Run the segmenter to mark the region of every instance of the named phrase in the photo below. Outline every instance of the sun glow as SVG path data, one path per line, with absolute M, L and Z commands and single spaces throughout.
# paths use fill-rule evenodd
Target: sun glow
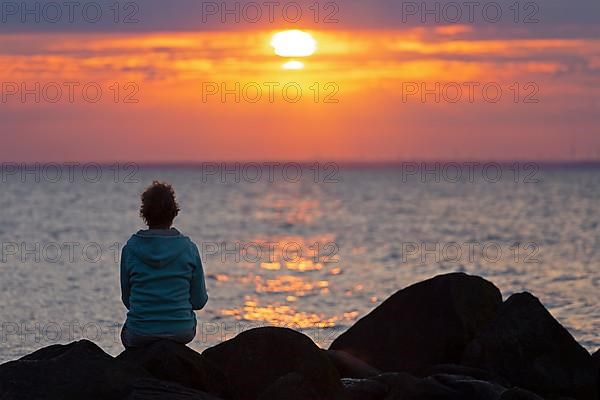
M 317 47 L 317 43 L 310 33 L 298 30 L 287 30 L 275 34 L 272 39 L 271 45 L 275 50 L 275 54 L 276 54 L 282 57 L 305 57 L 313 55 L 315 52 Z
M 287 62 L 282 65 L 282 68 L 288 70 L 300 70 L 304 68 L 304 63 L 294 60 L 290 60 L 292 61 Z

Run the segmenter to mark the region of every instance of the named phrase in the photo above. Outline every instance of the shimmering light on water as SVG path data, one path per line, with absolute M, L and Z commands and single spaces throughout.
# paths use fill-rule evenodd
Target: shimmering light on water
M 291 305 L 271 304 L 262 306 L 255 300 L 246 300 L 241 309 L 226 309 L 222 311 L 223 315 L 232 316 L 238 320 L 253 321 L 259 321 L 267 324 L 279 326 L 284 326 L 292 328 L 327 328 L 334 327 L 338 318 L 336 317 L 328 317 L 323 314 L 311 313 L 300 311 Z
M 270 324 L 299 328 L 323 346 L 399 288 L 437 274 L 456 270 L 481 275 L 496 283 L 506 296 L 526 289 L 534 293 L 583 345 L 592 351 L 600 346 L 600 309 L 597 295 L 600 283 L 600 169 L 542 169 L 539 183 L 525 184 L 506 179 L 496 183 L 480 181 L 469 183 L 403 181 L 398 170 L 373 168 L 341 170 L 338 183 L 315 183 L 311 178 L 296 182 L 223 183 L 217 180 L 205 182 L 198 169 L 188 168 L 141 169 L 134 183 L 115 182 L 111 177 L 97 183 L 75 182 L 22 182 L 17 178 L 2 184 L 0 238 L 5 243 L 41 244 L 78 242 L 99 244 L 104 252 L 98 261 L 85 260 L 79 252 L 75 260 L 10 256 L 1 264 L 0 297 L 4 335 L 0 343 L 0 361 L 16 358 L 44 345 L 69 342 L 82 336 L 94 340 L 113 355 L 122 351 L 118 333 L 126 312 L 120 301 L 118 266 L 119 245 L 141 226 L 137 210 L 140 191 L 155 178 L 173 182 L 183 210 L 175 225 L 197 242 L 203 252 L 210 299 L 206 309 L 198 313 L 198 336 L 191 346 L 200 350 L 248 328 Z M 482 256 L 479 250 L 473 258 L 456 262 L 410 251 L 406 243 L 442 245 L 453 242 L 500 243 L 503 257 L 495 261 Z M 526 262 L 533 253 L 521 246 L 517 258 L 512 246 L 516 243 L 536 243 L 535 262 Z M 227 249 L 246 248 L 236 254 L 213 250 L 227 242 Z M 75 338 L 69 337 L 68 325 L 74 323 L 88 330 L 75 329 Z M 45 334 L 56 327 L 61 327 L 58 335 Z

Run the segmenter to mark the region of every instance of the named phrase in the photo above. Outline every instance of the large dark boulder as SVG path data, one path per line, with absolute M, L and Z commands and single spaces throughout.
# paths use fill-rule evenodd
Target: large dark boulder
M 293 373 L 297 374 L 284 378 L 286 382 L 301 386 L 303 391 L 311 389 L 317 398 L 330 400 L 343 399 L 344 395 L 343 389 L 338 373 L 324 352 L 318 348 L 310 338 L 298 332 L 284 328 L 265 327 L 249 330 L 240 334 L 234 338 L 206 350 L 201 354 L 217 365 L 225 374 L 231 386 L 233 398 L 242 400 L 254 400 L 282 377 Z M 273 388 L 273 393 L 277 393 L 278 388 Z M 269 392 L 262 398 L 268 398 Z
M 492 284 L 482 278 L 459 273 L 453 273 L 436 277 L 413 285 L 397 292 L 360 320 L 333 342 L 329 349 L 348 352 L 380 370 L 394 372 L 406 371 L 419 375 L 428 367 L 438 364 L 451 363 L 459 363 L 465 347 L 475 336 L 495 315 L 502 302 L 501 292 Z
M 593 400 L 597 400 L 596 373 L 593 360 L 589 353 L 577 343 L 565 328 L 561 326 L 535 297 L 527 292 L 511 296 L 501 307 L 496 318 L 471 342 L 465 351 L 463 364 L 488 370 L 504 377 L 515 386 L 530 390 L 543 397 L 553 398 L 561 396 Z
M 156 379 L 178 383 L 189 388 L 211 393 L 218 396 L 228 397 L 229 391 L 227 380 L 224 374 L 208 359 L 185 345 L 168 340 L 162 340 L 145 347 L 126 350 L 117 357 L 118 360 L 132 366 L 142 368 Z
M 54 345 L 35 352 L 16 361 L 9 362 L 0 366 L 0 399 L 5 400 L 71 400 L 89 399 L 87 400 L 123 399 L 131 393 L 136 380 L 147 377 L 146 373 L 139 369 L 129 367 L 116 360 L 87 339 L 66 345 Z

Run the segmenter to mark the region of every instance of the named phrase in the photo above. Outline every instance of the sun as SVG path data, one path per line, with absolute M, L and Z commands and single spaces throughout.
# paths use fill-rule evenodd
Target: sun
M 299 30 L 287 30 L 285 31 L 279 32 L 274 35 L 271 41 L 271 45 L 274 49 L 276 55 L 283 57 L 307 57 L 312 55 L 316 52 L 317 46 L 317 42 L 310 33 Z

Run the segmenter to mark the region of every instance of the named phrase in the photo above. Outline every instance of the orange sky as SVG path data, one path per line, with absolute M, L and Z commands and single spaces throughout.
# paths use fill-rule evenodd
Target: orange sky
M 0 157 L 6 161 L 131 161 L 282 160 L 330 160 L 383 161 L 403 159 L 547 159 L 600 158 L 600 39 L 465 39 L 459 34 L 471 31 L 470 26 L 454 25 L 400 30 L 345 30 L 311 31 L 319 46 L 315 55 L 303 59 L 305 69 L 291 72 L 280 68 L 287 59 L 276 56 L 269 44 L 274 30 L 218 32 L 107 34 L 0 34 L 1 129 L 4 139 Z M 63 98 L 53 104 L 59 87 Z M 93 103 L 98 87 L 103 92 Z M 23 85 L 33 93 L 23 94 Z M 494 100 L 500 88 L 502 96 Z

